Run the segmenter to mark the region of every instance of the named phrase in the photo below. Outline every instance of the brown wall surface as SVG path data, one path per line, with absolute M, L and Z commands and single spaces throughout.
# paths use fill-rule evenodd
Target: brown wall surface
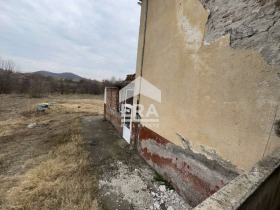
M 115 87 L 106 87 L 105 90 L 104 112 L 105 119 L 113 124 L 114 126 L 117 130 L 120 135 L 122 135 L 121 118 L 121 113 L 118 111 L 119 107 L 119 89 Z
M 177 133 L 189 140 L 192 150 L 198 153 L 204 154 L 210 159 L 220 157 L 238 167 L 239 171 L 248 171 L 258 161 L 272 152 L 275 148 L 280 146 L 280 140 L 273 131 L 274 120 L 280 119 L 280 108 L 278 109 L 280 94 L 280 79 L 277 73 L 280 73 L 280 67 L 268 65 L 259 52 L 247 49 L 233 49 L 230 45 L 230 35 L 221 36 L 213 42 L 205 42 L 206 27 L 209 15 L 199 0 L 143 0 L 139 38 L 136 78 L 141 75 L 141 68 L 143 77 L 162 91 L 162 103 L 157 103 L 146 97 L 141 96 L 140 103 L 144 105 L 155 104 L 159 117 L 160 122 L 159 126 L 150 129 L 182 148 L 184 146 L 176 134 Z M 144 41 L 145 21 L 146 25 L 145 46 Z M 147 20 L 145 14 L 148 2 Z M 142 64 L 142 52 L 144 55 Z

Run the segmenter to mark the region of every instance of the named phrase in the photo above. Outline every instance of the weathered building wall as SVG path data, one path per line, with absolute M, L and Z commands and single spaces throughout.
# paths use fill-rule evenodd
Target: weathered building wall
M 164 138 L 145 127 L 140 127 L 138 146 L 139 152 L 151 166 L 175 187 L 176 191 L 180 193 L 189 204 L 194 207 L 210 196 L 224 186 L 238 175 L 235 171 L 234 167 L 222 161 L 210 160 L 203 155 L 194 153 L 190 148 L 182 148 L 173 144 Z
M 227 34 L 230 34 L 230 46 L 237 49 L 252 49 L 258 51 L 269 64 L 276 65 L 280 65 L 280 52 L 279 54 L 280 46 L 280 0 L 237 0 L 233 1 L 213 0 L 199 0 L 209 12 L 209 16 L 206 28 L 205 41 L 210 43 L 218 39 Z
M 106 120 L 112 123 L 117 130 L 120 135 L 122 134 L 121 119 L 121 113 L 118 111 L 119 107 L 119 89 L 116 87 L 107 87 L 105 88 L 104 109 L 104 114 L 105 120 Z
M 139 40 L 136 78 L 141 75 L 162 91 L 162 102 L 156 105 L 160 122 L 159 127 L 153 127 L 151 130 L 171 142 L 183 148 L 181 140 L 176 133 L 180 134 L 183 138 L 189 140 L 191 148 L 194 152 L 203 154 L 214 160 L 220 157 L 238 167 L 240 171 L 244 170 L 248 171 L 256 162 L 272 152 L 276 147 L 280 146 L 280 139 L 275 134 L 273 130 L 274 121 L 280 118 L 280 109 L 278 109 L 280 93 L 280 81 L 277 73 L 280 73 L 280 67 L 268 65 L 260 53 L 253 48 L 237 49 L 232 49 L 230 34 L 212 39 L 216 42 L 206 41 L 205 36 L 210 37 L 211 31 L 207 29 L 208 13 L 199 0 L 143 0 Z M 155 102 L 146 97 L 140 97 L 140 103 L 147 106 Z M 277 53 L 269 55 L 270 61 L 277 65 Z M 148 3 L 147 20 L 146 15 L 147 1 Z M 208 5 L 212 1 L 207 1 L 204 6 Z M 229 7 L 228 12 L 235 9 Z M 145 21 L 147 26 L 145 36 Z M 247 15 L 245 10 L 243 16 Z M 273 49 L 274 41 L 271 45 Z

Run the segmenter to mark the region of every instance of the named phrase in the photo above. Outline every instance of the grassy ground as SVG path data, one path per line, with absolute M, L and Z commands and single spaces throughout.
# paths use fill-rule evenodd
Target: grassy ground
M 81 137 L 81 118 L 85 116 L 102 114 L 103 110 L 103 104 L 102 97 L 98 96 L 57 96 L 40 99 L 31 99 L 25 96 L 7 95 L 0 95 L 0 209 L 98 209 L 95 193 L 97 189 L 97 183 L 92 172 L 92 164 L 89 160 L 89 154 L 85 151 L 84 143 Z M 37 113 L 35 110 L 35 105 L 42 102 L 52 102 L 52 106 L 44 113 Z M 36 128 L 28 129 L 26 126 L 31 123 L 37 123 Z

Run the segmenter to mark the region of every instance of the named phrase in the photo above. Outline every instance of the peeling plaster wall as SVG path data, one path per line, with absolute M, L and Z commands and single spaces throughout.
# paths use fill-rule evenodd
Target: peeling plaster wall
M 182 148 L 173 144 L 164 138 L 145 127 L 140 127 L 139 140 L 139 147 L 138 145 L 139 152 L 143 157 L 158 173 L 162 174 L 165 179 L 172 183 L 176 190 L 187 202 L 189 204 L 194 207 L 210 196 L 224 186 L 238 175 L 235 168 L 231 165 L 223 161 L 209 160 L 203 155 L 194 153 L 190 148 Z
M 216 154 L 238 167 L 239 171 L 248 171 L 258 161 L 280 146 L 280 140 L 273 131 L 274 120 L 280 119 L 280 108 L 278 109 L 280 94 L 280 66 L 269 66 L 257 50 L 237 49 L 232 48 L 232 42 L 229 35 L 215 37 L 208 43 L 204 42 L 210 33 L 207 28 L 208 13 L 199 0 L 150 0 L 148 6 L 147 24 L 145 45 L 143 47 L 145 18 L 145 10 L 148 0 L 143 0 L 139 38 L 136 78 L 141 75 L 141 56 L 144 48 L 143 69 L 142 76 L 162 91 L 162 103 L 157 103 L 146 97 L 141 97 L 140 103 L 147 106 L 151 103 L 155 104 L 159 117 L 160 122 L 159 127 L 154 127 L 150 129 L 159 134 L 173 143 L 183 148 L 183 144 L 176 133 L 189 140 L 191 148 L 196 152 L 204 154 L 210 159 L 215 159 Z M 244 10 L 244 12 L 240 11 L 239 17 L 246 17 L 248 11 Z M 235 11 L 234 7 L 228 7 L 228 12 Z M 232 6 L 238 3 L 231 2 Z M 213 1 L 208 1 L 207 5 Z M 274 27 L 278 26 L 275 22 Z
M 237 49 L 252 49 L 261 53 L 261 54 L 268 63 L 272 65 L 280 65 L 280 0 L 237 0 L 233 1 L 213 0 L 200 0 L 203 5 L 209 12 L 209 19 L 206 28 L 205 40 L 210 43 L 218 39 L 227 34 L 230 34 L 230 46 Z

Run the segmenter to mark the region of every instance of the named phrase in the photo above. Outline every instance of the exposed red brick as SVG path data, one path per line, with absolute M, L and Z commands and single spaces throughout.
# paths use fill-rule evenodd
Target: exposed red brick
M 172 183 L 175 188 L 191 205 L 195 206 L 210 196 L 224 186 L 227 182 L 227 180 L 221 180 L 213 179 L 213 183 L 208 183 L 200 177 L 201 175 L 207 172 L 202 170 L 199 174 L 195 173 L 199 169 L 197 168 L 195 169 L 196 166 L 187 162 L 188 158 L 178 160 L 175 153 L 173 157 L 167 158 L 162 147 L 163 145 L 167 149 L 166 144 L 172 144 L 171 142 L 145 127 L 141 127 L 139 133 L 139 149 L 140 153 L 147 162 L 150 163 L 152 162 L 152 166 L 169 181 Z M 159 148 L 158 153 L 152 153 L 146 146 L 144 147 L 142 143 L 145 141 L 151 141 L 151 140 L 156 142 L 159 144 Z M 192 197 L 188 196 L 190 195 L 189 189 L 191 189 L 196 196 Z M 176 177 L 172 177 L 171 174 L 176 174 Z M 167 169 L 170 170 L 171 173 L 166 172 Z M 180 178 L 180 183 L 177 182 L 178 178 Z M 215 176 L 213 173 L 208 176 Z M 210 168 L 207 173 L 211 173 Z M 164 153 L 165 157 L 160 156 Z
M 211 169 L 205 169 L 208 171 L 204 171 L 196 165 L 199 162 L 195 163 L 188 158 L 187 159 L 187 154 L 183 153 L 178 150 L 181 156 L 172 150 L 172 152 L 166 153 L 167 150 L 170 150 L 170 146 L 173 147 L 172 145 L 176 146 L 166 139 L 158 134 L 145 127 L 138 127 L 137 123 L 133 122 L 132 127 L 131 142 L 134 144 L 138 134 L 138 149 L 143 158 L 153 167 L 169 181 L 170 181 L 178 192 L 187 200 L 190 205 L 195 206 L 214 193 L 229 182 L 227 179 L 223 180 L 219 180 L 216 176 L 215 172 Z M 104 111 L 105 119 L 112 123 L 118 131 L 121 136 L 122 132 L 121 119 L 121 114 L 118 110 L 119 94 L 119 89 L 114 87 L 112 88 L 106 88 L 106 103 L 104 106 Z M 152 143 L 153 147 L 158 147 L 158 151 L 156 153 L 154 148 L 152 153 L 149 147 L 149 141 L 153 141 L 157 144 Z M 205 173 L 208 176 L 207 181 L 203 179 Z M 143 143 L 147 140 L 147 144 Z
M 141 127 L 139 134 L 139 140 L 142 141 L 140 140 L 152 139 L 156 141 L 157 143 L 165 145 L 168 143 L 169 143 L 169 141 L 163 137 L 156 133 L 145 127 Z
M 150 154 L 147 148 L 141 148 L 143 156 L 148 160 L 150 160 L 158 166 L 161 167 L 167 167 L 172 168 L 179 173 L 177 174 L 182 176 L 182 179 L 186 180 L 188 182 L 192 183 L 193 187 L 194 185 L 196 189 L 202 192 L 207 196 L 206 198 L 216 192 L 216 190 L 214 191 L 210 189 L 209 184 L 206 183 L 198 177 L 192 174 L 190 169 L 180 168 L 174 163 L 173 162 L 171 158 L 164 158 L 157 154 L 151 153 Z M 185 166 L 186 165 L 188 164 L 184 162 Z
M 119 106 L 119 89 L 116 87 L 107 87 L 106 90 L 106 104 L 104 107 L 104 111 L 105 119 L 113 124 L 114 126 L 117 130 L 120 135 L 122 134 L 121 119 L 121 114 L 118 110 Z

